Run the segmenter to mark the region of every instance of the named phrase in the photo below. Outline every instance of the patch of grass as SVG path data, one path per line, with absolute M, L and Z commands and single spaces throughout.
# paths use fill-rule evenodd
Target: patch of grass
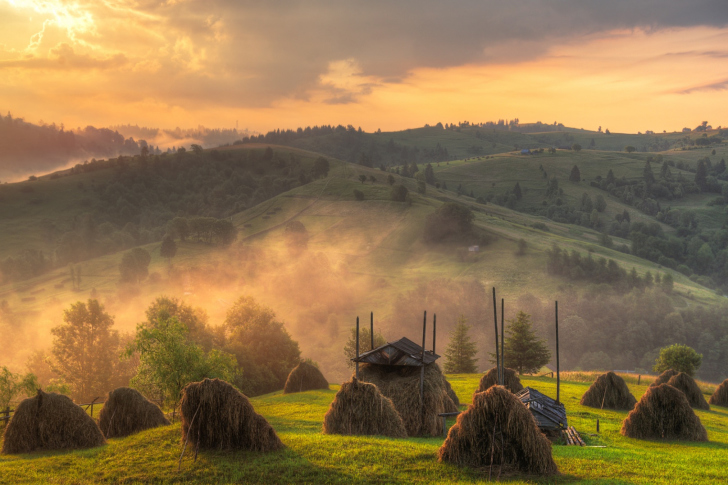
M 192 450 L 187 450 L 180 472 L 176 469 L 181 449 L 179 423 L 120 439 L 112 439 L 107 446 L 81 451 L 38 453 L 16 456 L 0 456 L 0 483 L 231 483 L 367 483 L 378 482 L 401 483 L 473 483 L 487 480 L 487 470 L 474 470 L 438 463 L 436 457 L 442 438 L 412 438 L 399 440 L 380 437 L 346 437 L 320 434 L 323 417 L 338 388 L 335 384 L 331 390 L 284 395 L 278 392 L 251 399 L 256 410 L 267 418 L 287 446 L 283 452 L 265 454 L 246 452 L 201 452 L 195 463 Z M 728 480 L 723 458 L 728 446 L 728 409 L 715 407 L 710 411 L 696 411 L 709 433 L 709 443 L 692 443 L 643 441 L 622 437 L 619 431 L 626 412 L 580 407 L 578 401 L 591 382 L 562 381 L 561 397 L 566 406 L 569 422 L 578 429 L 589 446 L 604 446 L 604 448 L 553 446 L 553 453 L 561 474 L 555 481 L 573 483 L 633 483 L 638 484 L 719 483 Z M 448 379 L 464 405 L 469 404 L 481 375 L 449 375 Z M 523 376 L 522 383 L 555 397 L 555 378 Z M 551 483 L 555 480 L 515 476 L 508 479 L 509 483 Z M 648 386 L 643 381 L 641 386 L 628 382 L 631 392 L 639 399 Z M 600 420 L 601 433 L 595 433 L 596 419 Z

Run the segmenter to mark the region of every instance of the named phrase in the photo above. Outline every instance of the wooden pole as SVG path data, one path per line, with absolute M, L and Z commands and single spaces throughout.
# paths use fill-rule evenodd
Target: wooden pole
M 493 286 L 493 296 L 494 314 L 495 336 L 496 359 L 497 375 L 498 384 L 500 384 L 500 357 L 498 341 L 498 328 L 497 311 L 496 290 Z
M 427 315 L 425 309 L 423 320 L 423 335 L 422 342 L 421 365 L 420 388 L 420 396 L 421 418 L 421 422 L 424 418 L 424 378 L 425 364 L 424 359 L 426 340 L 426 321 Z
M 373 350 L 374 348 L 374 343 L 373 324 L 373 312 L 371 312 L 370 321 L 370 329 L 371 345 L 370 350 Z
M 556 341 L 556 373 L 557 375 L 556 402 L 560 404 L 560 377 L 559 354 L 559 343 L 558 320 L 558 300 L 555 303 L 555 319 Z
M 356 324 L 356 356 L 358 360 L 359 354 L 359 317 L 357 317 Z M 356 369 L 355 373 L 357 381 L 359 378 L 359 363 L 357 360 L 356 365 Z
M 435 354 L 436 344 L 436 314 L 433 314 L 433 344 L 432 351 L 433 355 Z
M 505 385 L 505 375 L 504 344 L 504 299 L 501 299 L 501 336 L 500 334 L 501 340 L 501 385 Z

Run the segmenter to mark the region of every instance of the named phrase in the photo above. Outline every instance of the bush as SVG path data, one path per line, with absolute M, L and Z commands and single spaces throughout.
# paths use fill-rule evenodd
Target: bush
M 361 190 L 355 189 L 353 191 L 354 196 L 357 201 L 361 201 L 365 199 L 364 194 Z
M 444 204 L 436 211 L 427 217 L 424 232 L 424 240 L 428 242 L 439 242 L 452 237 L 461 237 L 472 233 L 472 222 L 474 218 L 473 212 L 468 208 L 462 205 L 448 202 Z
M 398 185 L 393 185 L 390 195 L 391 200 L 400 202 L 404 202 L 407 200 L 409 192 L 407 188 L 400 184 L 396 184 Z

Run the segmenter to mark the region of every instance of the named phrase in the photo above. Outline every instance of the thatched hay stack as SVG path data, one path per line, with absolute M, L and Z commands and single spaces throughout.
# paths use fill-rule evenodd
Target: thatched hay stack
M 678 372 L 672 369 L 668 369 L 660 374 L 650 386 L 651 387 L 655 387 L 661 384 L 667 383 L 672 377 L 678 374 Z
M 599 376 L 582 397 L 580 404 L 586 406 L 599 408 L 629 410 L 633 409 L 637 401 L 630 392 L 623 378 L 610 371 Z
M 323 434 L 360 435 L 379 435 L 400 438 L 407 438 L 407 432 L 401 417 L 390 400 L 382 394 L 374 384 L 359 381 L 354 377 L 350 382 L 343 383 L 324 418 L 323 429 Z
M 728 378 L 719 385 L 711 396 L 708 404 L 715 405 L 724 407 L 728 407 Z
M 424 435 L 437 436 L 442 434 L 442 419 L 437 415 L 446 412 L 454 412 L 458 410 L 446 390 L 446 380 L 437 364 L 433 363 L 425 366 L 424 387 L 424 414 L 420 401 L 420 383 L 421 367 L 407 366 L 389 366 L 365 364 L 360 367 L 360 380 L 375 384 L 383 395 L 390 399 L 403 420 L 408 436 L 420 436 Z
M 557 467 L 552 457 L 551 442 L 540 432 L 533 416 L 514 394 L 502 386 L 492 386 L 485 391 L 474 395 L 473 403 L 467 410 L 458 416 L 456 424 L 450 428 L 447 438 L 439 451 L 438 460 L 479 468 L 494 466 L 513 471 L 543 475 L 552 475 L 558 472 Z
M 458 397 L 452 388 L 451 384 L 445 378 L 446 392 L 448 396 L 452 401 L 455 407 L 455 411 L 445 411 L 448 412 L 453 412 L 459 410 L 460 402 Z
M 684 393 L 691 407 L 704 410 L 709 410 L 710 407 L 694 379 L 687 374 L 682 372 L 670 378 L 667 383 Z
M 256 451 L 273 451 L 281 449 L 283 445 L 275 432 L 265 418 L 255 412 L 247 397 L 227 382 L 217 379 L 205 379 L 200 382 L 189 383 L 183 390 L 180 408 L 182 419 L 182 439 L 184 443 L 189 435 L 189 441 L 195 448 L 220 450 L 241 449 Z
M 329 389 L 329 384 L 319 369 L 313 365 L 305 362 L 302 362 L 290 372 L 284 387 L 284 394 L 300 392 L 311 390 L 324 389 Z
M 136 390 L 128 387 L 122 387 L 109 392 L 105 403 L 99 415 L 99 427 L 106 438 L 123 437 L 148 429 L 164 425 L 169 425 L 169 422 L 157 405 L 148 400 Z
M 18 406 L 5 430 L 2 454 L 8 454 L 29 453 L 34 451 L 65 450 L 95 447 L 106 443 L 102 434 L 95 422 L 82 408 L 75 404 L 66 396 L 54 393 L 47 393 L 39 390 L 35 397 L 23 400 Z
M 505 368 L 504 377 L 504 387 L 515 394 L 523 389 L 523 387 L 517 374 L 514 369 Z M 483 392 L 492 386 L 498 385 L 498 375 L 497 368 L 494 367 L 484 374 L 480 381 L 480 383 L 476 393 Z
M 633 438 L 696 441 L 707 441 L 707 432 L 698 418 L 693 411 L 684 393 L 668 384 L 661 385 L 649 388 L 623 422 L 621 434 Z

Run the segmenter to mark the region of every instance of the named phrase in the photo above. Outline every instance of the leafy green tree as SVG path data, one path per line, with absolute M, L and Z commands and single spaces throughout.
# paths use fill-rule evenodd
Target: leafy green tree
M 571 170 L 569 177 L 569 181 L 574 182 L 579 182 L 581 181 L 581 177 L 579 168 L 578 168 L 575 164 Z
M 363 184 L 366 182 L 367 178 L 367 176 L 363 174 L 362 174 L 358 176 L 359 181 Z
M 424 239 L 428 242 L 439 242 L 452 237 L 459 237 L 467 235 L 472 232 L 472 223 L 474 219 L 474 213 L 467 207 L 458 203 L 447 202 L 441 206 L 432 214 L 427 217 L 424 229 Z
M 203 147 L 197 144 L 192 144 L 191 147 L 191 149 L 194 154 L 199 156 L 200 155 L 203 153 Z
M 624 150 L 628 153 L 631 153 L 635 151 L 636 149 L 635 147 L 631 146 L 625 146 Z
M 212 328 L 209 324 L 209 319 L 204 309 L 190 306 L 176 298 L 164 296 L 160 296 L 153 301 L 145 312 L 146 320 L 143 325 L 147 328 L 155 328 L 171 318 L 175 318 L 187 328 L 187 336 L 188 340 L 200 346 L 204 352 L 209 352 L 215 345 L 219 346 L 223 345 L 224 338 L 221 327 Z
M 169 261 L 176 255 L 177 250 L 177 246 L 174 240 L 170 235 L 166 235 L 163 239 L 160 249 L 160 255 L 165 258 Z
M 355 367 L 355 363 L 350 360 L 356 356 L 356 329 L 355 327 L 351 329 L 349 338 L 344 347 L 344 354 L 346 358 L 347 365 L 350 369 Z M 359 343 L 359 354 L 372 350 L 371 345 L 370 328 L 363 323 L 359 331 L 360 342 Z M 377 348 L 388 343 L 384 337 L 379 331 L 375 331 L 374 336 L 374 348 Z
M 126 253 L 122 257 L 119 267 L 122 282 L 137 283 L 147 277 L 148 273 L 148 267 L 151 261 L 151 256 L 145 249 L 137 247 Z
M 0 367 L 0 411 L 5 410 L 16 397 L 23 396 L 30 396 L 34 394 L 39 386 L 36 376 L 31 373 L 23 375 L 15 374 L 9 371 L 8 367 Z
M 576 143 L 572 145 L 572 150 L 576 151 L 577 153 L 581 151 L 582 147 L 580 144 Z
M 679 372 L 683 372 L 693 377 L 696 371 L 700 368 L 702 361 L 702 354 L 698 354 L 693 348 L 683 344 L 674 344 L 667 347 L 661 348 L 653 369 L 656 372 L 660 373 L 666 370 L 671 369 Z
M 240 297 L 228 312 L 225 321 L 225 328 L 227 344 L 226 349 L 235 355 L 240 366 L 244 369 L 244 373 L 235 380 L 239 388 L 247 395 L 257 395 L 282 389 L 289 373 L 300 361 L 300 351 L 298 343 L 292 339 L 282 322 L 277 321 L 272 309 L 260 305 L 252 297 Z
M 190 233 L 190 231 L 187 219 L 183 217 L 175 217 L 169 224 L 170 233 L 177 237 L 182 241 L 186 240 Z
M 294 220 L 287 223 L 284 230 L 284 236 L 286 245 L 290 253 L 295 254 L 299 254 L 308 248 L 309 234 L 304 224 L 298 220 Z
M 473 373 L 477 372 L 476 364 L 478 359 L 474 357 L 477 355 L 477 347 L 468 334 L 470 327 L 467 323 L 467 319 L 464 315 L 460 315 L 456 325 L 450 335 L 450 340 L 445 352 L 444 372 L 449 373 Z
M 392 185 L 392 189 L 390 195 L 391 200 L 400 202 L 404 202 L 407 200 L 409 192 L 405 186 L 400 184 Z
M 186 384 L 208 378 L 218 378 L 231 381 L 236 377 L 237 366 L 236 357 L 214 348 L 206 354 L 201 347 L 188 340 L 188 327 L 173 316 L 166 319 L 155 321 L 155 325 L 141 324 L 137 326 L 136 338 L 127 346 L 125 353 L 127 359 L 138 354 L 139 362 L 137 373 L 131 380 L 132 385 L 147 394 L 158 395 L 164 399 L 175 402 L 179 399 L 181 391 Z
M 237 230 L 230 219 L 216 219 L 212 225 L 212 233 L 217 243 L 224 247 L 228 246 L 234 242 L 237 236 Z
M 595 200 L 595 207 L 598 212 L 604 212 L 607 206 L 605 198 L 600 194 L 598 194 Z
M 533 331 L 530 316 L 522 311 L 518 312 L 516 319 L 508 321 L 508 325 L 506 329 L 506 336 L 504 340 L 504 358 L 505 366 L 517 370 L 519 374 L 530 373 L 534 373 L 550 361 L 551 355 L 546 345 L 544 340 L 538 338 Z M 495 363 L 495 359 L 492 357 L 491 362 Z
M 661 286 L 664 292 L 670 294 L 672 293 L 674 285 L 673 277 L 672 277 L 671 273 L 665 273 L 663 277 L 662 276 Z
M 70 385 L 74 399 L 81 400 L 92 399 L 107 392 L 114 377 L 120 342 L 118 332 L 112 329 L 114 321 L 97 300 L 89 299 L 87 303 L 77 302 L 63 312 L 64 323 L 51 329 L 53 340 L 52 352 L 53 358 L 51 365 L 54 372 L 60 376 L 62 380 Z
M 330 163 L 326 158 L 322 157 L 318 157 L 314 163 L 312 169 L 311 173 L 314 178 L 326 177 L 328 175 L 330 168 Z

